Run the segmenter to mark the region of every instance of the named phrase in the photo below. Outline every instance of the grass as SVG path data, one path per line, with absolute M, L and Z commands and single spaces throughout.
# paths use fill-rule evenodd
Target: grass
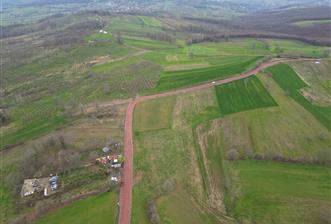
M 137 108 L 135 113 L 134 120 L 135 131 L 141 132 L 146 131 L 156 130 L 163 129 L 167 129 L 171 127 L 172 121 L 172 113 L 176 101 L 176 97 L 167 98 L 162 101 L 156 100 L 152 100 L 148 102 L 142 102 Z
M 191 224 L 207 223 L 205 224 L 217 223 L 217 218 L 204 213 L 200 213 L 199 207 L 197 207 L 193 204 L 194 202 L 186 199 L 190 197 L 184 190 L 176 189 L 176 191 L 169 194 L 171 195 L 165 197 L 161 197 L 157 200 L 157 204 L 159 209 L 160 215 L 163 217 L 167 217 L 163 220 L 168 223 L 193 223 Z
M 303 88 L 301 92 L 309 101 L 316 105 L 323 106 L 331 106 L 331 78 L 329 72 L 331 69 L 331 61 L 324 61 L 319 62 L 319 64 L 314 61 L 294 62 L 290 63 L 291 66 L 295 71 L 309 86 Z
M 151 39 L 134 37 L 130 36 L 126 36 L 125 35 L 124 40 L 125 45 L 138 48 L 149 50 L 157 50 L 168 49 L 172 49 L 176 48 L 176 45 L 174 45 L 168 42 L 152 40 Z
M 254 65 L 257 60 L 261 59 L 261 57 L 254 57 L 249 60 L 236 64 L 232 64 L 226 65 L 216 66 L 191 70 L 180 71 L 172 72 L 165 72 L 161 73 L 160 77 L 160 81 L 155 89 L 157 91 L 164 91 L 177 88 L 189 86 L 207 81 L 225 78 L 235 74 L 238 74 L 244 71 L 250 67 Z
M 240 220 L 246 220 L 255 223 L 323 223 L 329 221 L 329 209 L 331 205 L 331 173 L 329 167 L 313 165 L 281 163 L 266 161 L 256 161 L 249 160 L 245 161 L 234 162 L 233 167 L 239 174 L 238 180 L 241 191 L 240 196 L 235 203 L 235 208 L 234 215 Z
M 59 223 L 71 223 L 75 224 L 94 223 L 117 223 L 117 215 L 118 209 L 117 202 L 118 200 L 116 192 L 108 192 L 95 196 L 91 196 L 85 199 L 77 201 L 58 209 L 35 222 L 37 224 L 41 224 L 48 223 L 46 224 Z
M 3 136 L 3 140 L 1 142 L 0 148 L 3 148 L 4 146 L 13 144 L 31 139 L 32 139 L 41 135 L 57 129 L 65 126 L 69 124 L 73 121 L 73 119 L 65 116 L 60 116 L 56 117 L 52 117 L 52 119 L 46 120 L 41 120 L 41 119 L 29 124 L 25 125 L 17 130 L 7 133 Z
M 308 101 L 305 97 L 300 94 L 299 90 L 302 88 L 307 87 L 307 84 L 300 79 L 295 72 L 289 65 L 285 64 L 280 64 L 267 69 L 271 73 L 273 78 L 286 93 L 298 103 L 311 113 L 313 114 L 315 118 L 321 122 L 324 126 L 331 130 L 331 106 L 323 107 L 315 105 Z
M 107 35 L 96 33 L 85 37 L 85 42 L 68 49 L 43 52 L 41 59 L 28 64 L 19 65 L 9 71 L 4 71 L 7 91 L 2 106 L 9 108 L 11 123 L 3 129 L 5 145 L 29 140 L 54 131 L 75 120 L 70 115 L 83 104 L 133 96 L 154 88 L 159 91 L 182 87 L 229 76 L 240 72 L 254 64 L 255 60 L 266 55 L 278 54 L 279 48 L 285 53 L 320 56 L 326 48 L 318 47 L 291 41 L 236 39 L 227 42 L 194 44 L 190 46 L 185 45 L 186 34 L 177 32 L 175 42 L 170 44 L 166 42 L 151 40 L 147 38 L 151 34 L 163 34 L 162 28 L 164 20 L 150 17 L 132 16 L 117 16 L 110 18 L 111 22 L 105 28 Z M 201 123 L 221 116 L 213 90 L 209 90 L 180 96 L 168 105 L 162 105 L 166 100 L 155 104 L 160 106 L 160 113 L 153 113 L 155 106 L 143 108 L 143 115 L 148 110 L 148 116 L 139 119 L 145 119 L 136 133 L 138 151 L 135 163 L 144 176 L 135 189 L 134 198 L 134 219 L 145 224 L 147 200 L 155 199 L 158 207 L 166 212 L 161 214 L 163 222 L 167 220 L 166 214 L 171 213 L 174 217 L 172 221 L 176 222 L 172 201 L 178 198 L 186 208 L 198 217 L 212 221 L 204 215 L 213 216 L 196 201 L 205 202 L 208 197 L 210 186 L 203 189 L 201 170 L 195 165 L 198 157 L 194 140 L 195 127 Z M 225 119 L 224 126 L 229 128 L 230 140 L 243 150 L 247 146 L 253 148 L 255 153 L 265 155 L 274 151 L 281 152 L 284 157 L 297 159 L 303 156 L 313 160 L 321 149 L 330 149 L 330 136 L 325 129 L 300 107 L 295 105 L 283 96 L 277 96 L 277 104 L 282 98 L 282 107 L 261 109 L 245 112 L 247 118 L 234 114 Z M 165 182 L 170 179 L 175 182 L 176 188 L 170 193 L 164 193 L 163 187 Z M 8 195 L 4 200 L 10 211 L 17 211 L 15 199 Z M 95 128 L 93 138 L 99 138 L 98 142 L 105 142 L 108 136 L 99 137 L 105 133 L 103 128 Z M 177 66 L 176 71 L 163 72 L 159 82 L 160 86 L 155 88 L 161 70 L 168 66 Z M 82 135 L 79 140 L 81 149 L 90 145 L 90 137 Z M 125 39 L 123 45 L 118 44 L 113 36 L 120 32 Z M 24 149 L 18 151 L 16 146 L 14 164 L 24 155 Z M 90 67 L 89 62 L 99 60 L 112 60 L 104 64 Z M 136 56 L 137 48 L 147 49 L 144 54 Z M 198 63 L 208 66 L 204 68 L 189 67 Z M 215 159 L 213 170 L 217 170 L 219 161 Z M 65 213 L 62 209 L 59 215 L 69 220 Z M 219 155 L 211 153 L 207 155 L 210 159 Z M 227 142 L 226 149 L 235 147 Z M 83 133 L 80 128 L 73 136 Z M 207 184 L 214 184 L 208 176 Z M 180 67 L 185 67 L 185 71 L 177 71 Z M 0 185 L 2 193 L 8 191 Z M 204 154 L 201 150 L 202 167 Z M 91 211 L 96 212 L 96 207 L 92 206 Z M 212 172 L 207 167 L 205 173 Z M 83 218 L 85 210 L 81 213 Z
M 217 221 L 210 211 L 197 202 L 201 200 L 207 203 L 205 193 L 199 168 L 196 165 L 197 160 L 194 139 L 192 129 L 193 122 L 198 118 L 202 120 L 203 115 L 217 106 L 217 101 L 212 89 L 182 95 L 175 97 L 168 97 L 146 102 L 138 105 L 135 111 L 135 120 L 134 124 L 135 136 L 135 155 L 134 159 L 135 175 L 137 180 L 133 191 L 133 212 L 132 223 L 149 223 L 148 215 L 146 206 L 149 201 L 155 201 L 160 217 L 162 222 L 185 223 L 199 223 L 203 222 L 210 223 L 217 223 Z M 139 131 L 141 124 L 136 122 L 137 117 L 143 117 L 146 126 L 149 126 L 150 120 L 159 122 L 164 120 L 164 113 L 160 113 L 158 108 L 154 113 L 150 111 L 152 107 L 157 108 L 157 104 L 168 108 L 169 113 L 172 120 L 172 124 L 170 128 L 153 131 Z M 177 211 L 185 208 L 185 213 L 195 215 L 178 215 Z
M 247 78 L 223 85 L 218 85 L 220 86 L 215 87 L 221 112 L 224 115 L 252 109 L 260 108 L 264 107 L 277 106 L 277 104 L 267 91 L 260 81 L 257 77 L 253 76 L 254 77 Z
M 140 37 L 145 36 L 148 34 L 157 34 L 164 33 L 161 28 L 161 24 L 158 24 L 158 20 L 151 17 L 137 16 L 118 16 L 114 17 L 111 17 L 110 23 L 106 28 L 107 31 L 113 33 L 113 34 L 118 33 L 120 33 L 126 35 L 136 36 Z
M 246 184 L 256 187 L 255 180 L 250 183 L 241 176 L 241 169 L 234 165 L 241 162 L 230 162 L 224 159 L 230 149 L 236 149 L 241 159 L 249 159 L 258 156 L 263 159 L 280 158 L 311 162 L 318 161 L 321 150 L 329 149 L 331 144 L 331 135 L 311 114 L 284 94 L 282 90 L 270 76 L 259 74 L 251 80 L 254 84 L 258 81 L 258 90 L 263 89 L 264 94 L 268 91 L 269 97 L 278 103 L 278 107 L 266 107 L 230 114 L 218 120 L 213 119 L 222 117 L 218 109 L 217 97 L 213 88 L 177 96 L 175 105 L 172 111 L 172 124 L 170 128 L 160 129 L 153 131 L 137 131 L 137 122 L 134 123 L 135 137 L 135 155 L 134 162 L 136 182 L 133 193 L 133 223 L 149 223 L 148 212 L 146 206 L 148 202 L 154 201 L 162 222 L 171 222 L 175 223 L 192 222 L 191 217 L 198 222 L 202 218 L 208 223 L 233 223 L 232 219 L 227 216 L 232 215 L 239 220 L 257 220 L 257 223 L 269 223 L 275 220 L 285 224 L 287 219 L 294 223 L 299 223 L 304 221 L 303 217 L 314 217 L 306 219 L 310 221 L 316 218 L 316 211 L 311 212 L 299 204 L 315 203 L 323 216 L 329 207 L 329 202 L 325 203 L 314 198 L 312 193 L 307 193 L 307 200 L 302 203 L 297 201 L 307 191 L 319 191 L 320 180 L 306 186 L 302 186 L 314 175 L 321 175 L 321 180 L 326 177 L 323 166 L 307 165 L 307 172 L 315 167 L 323 167 L 309 176 L 303 175 L 301 182 L 296 183 L 294 173 L 287 182 L 277 177 L 286 175 L 286 171 L 276 167 L 287 163 L 275 163 L 275 170 L 268 171 L 270 175 L 266 174 L 265 178 L 275 179 L 275 186 L 281 183 L 283 190 L 271 189 L 265 194 L 255 194 L 246 196 Z M 146 105 L 139 104 L 135 112 L 135 117 L 148 115 L 149 119 L 162 121 L 164 114 L 159 112 L 152 114 Z M 303 192 L 293 200 L 289 197 L 291 190 L 283 192 L 289 180 L 293 190 L 301 186 Z M 157 100 L 159 105 L 167 105 L 173 107 L 166 102 L 170 98 L 161 98 L 156 100 L 143 102 L 154 106 Z M 263 166 L 256 168 L 252 164 L 252 170 L 256 170 L 257 174 L 264 172 Z M 178 209 L 192 216 L 178 215 Z M 287 164 L 299 168 L 306 165 Z M 274 201 L 274 197 L 282 193 L 281 198 Z M 269 210 L 270 205 L 275 207 L 277 212 Z M 270 196 L 270 201 L 266 203 L 265 195 Z M 276 203 L 286 200 L 284 206 Z M 293 211 L 294 217 L 289 217 L 289 211 Z M 319 195 L 325 195 L 326 190 Z M 167 190 L 168 185 L 173 187 Z
M 309 27 L 317 25 L 326 24 L 330 24 L 331 22 L 331 20 L 329 19 L 325 19 L 321 20 L 304 20 L 292 23 L 294 24 L 301 27 Z
M 12 193 L 8 187 L 4 185 L 3 180 L 1 180 L 0 191 L 0 208 L 1 212 L 0 217 L 0 223 L 5 223 L 8 221 L 8 217 L 14 216 L 13 215 L 13 202 Z M 2 176 L 1 174 L 1 178 L 5 178 Z M 3 172 L 3 170 L 0 171 Z M 1 169 L 3 169 L 2 167 Z
M 225 154 L 232 149 L 237 150 L 240 158 L 253 158 L 256 156 L 267 159 L 281 158 L 285 160 L 291 159 L 291 160 L 311 162 L 324 160 L 319 156 L 324 151 L 328 152 L 331 145 L 331 133 L 308 111 L 300 105 L 296 103 L 293 99 L 285 95 L 284 92 L 270 76 L 263 74 L 258 74 L 258 77 L 269 93 L 279 106 L 273 107 L 261 108 L 228 115 L 222 119 L 222 125 L 224 133 L 223 148 Z
M 155 17 L 143 16 L 139 16 L 139 19 L 143 21 L 143 23 L 147 26 L 156 27 L 160 27 L 162 26 L 162 22 L 156 18 Z
M 264 40 L 263 40 L 271 53 L 275 55 L 293 56 L 310 57 L 320 58 L 325 56 L 324 53 L 327 48 L 318 46 L 310 45 L 309 44 L 297 41 L 286 40 L 266 39 Z
M 147 94 L 185 87 L 217 79 L 221 79 L 241 72 L 250 67 L 263 56 L 273 54 L 276 45 L 283 49 L 293 49 L 301 54 L 314 51 L 321 52 L 326 48 L 312 46 L 298 42 L 288 41 L 241 39 L 235 39 L 227 42 L 194 44 L 189 46 L 184 45 L 180 47 L 166 42 L 151 40 L 131 33 L 127 35 L 123 34 L 126 40 L 124 45 L 117 44 L 111 34 L 120 29 L 131 31 L 138 29 L 150 32 L 149 28 L 154 29 L 161 29 L 156 24 L 152 25 L 154 20 L 142 22 L 145 18 L 129 16 L 114 17 L 111 23 L 105 29 L 109 31 L 109 35 L 103 35 L 96 33 L 86 37 L 86 40 L 96 40 L 94 44 L 85 43 L 74 48 L 65 50 L 59 50 L 30 64 L 18 66 L 7 72 L 8 76 L 8 89 L 10 93 L 3 101 L 5 105 L 21 105 L 18 107 L 11 107 L 10 115 L 14 129 L 5 129 L 4 134 L 10 143 L 28 140 L 60 127 L 66 122 L 59 122 L 59 113 L 66 107 L 74 101 L 77 105 L 91 102 L 119 98 L 130 97 L 136 94 Z M 111 61 L 91 67 L 86 66 L 87 62 L 97 60 L 104 56 L 109 57 Z M 149 50 L 139 56 L 135 55 L 137 46 Z M 104 36 L 109 36 L 109 41 L 97 41 Z M 25 104 L 18 103 L 17 96 L 21 96 Z M 27 115 L 30 119 L 26 122 L 21 119 Z M 60 100 L 48 100 L 52 96 Z M 42 119 L 46 114 L 50 121 Z M 47 125 L 50 128 L 44 128 L 51 120 L 52 125 Z M 62 105 L 54 101 L 63 101 Z M 31 131 L 36 134 L 27 134 Z M 169 67 L 171 71 L 166 71 Z

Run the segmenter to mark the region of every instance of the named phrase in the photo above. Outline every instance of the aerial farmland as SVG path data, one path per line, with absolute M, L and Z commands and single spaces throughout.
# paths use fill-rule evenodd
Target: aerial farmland
M 81 0 L 15 0 L 3 4 L 1 31 L 0 122 L 0 224 L 92 223 L 147 224 L 173 223 L 214 224 L 262 224 L 266 223 L 289 224 L 310 224 L 331 223 L 331 75 L 330 8 L 327 1 L 289 0 L 188 1 L 184 0 L 158 1 L 133 0 L 129 1 Z

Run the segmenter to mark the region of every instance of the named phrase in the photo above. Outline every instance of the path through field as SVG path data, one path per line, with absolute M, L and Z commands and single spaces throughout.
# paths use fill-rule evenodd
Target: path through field
M 292 59 L 282 58 L 280 59 L 274 59 L 264 63 L 253 69 L 236 76 L 224 79 L 206 83 L 190 87 L 157 94 L 153 95 L 143 96 L 139 96 L 132 100 L 129 104 L 126 113 L 124 131 L 124 153 L 125 161 L 124 168 L 122 174 L 122 183 L 120 189 L 120 199 L 119 204 L 120 208 L 119 217 L 119 224 L 129 224 L 131 220 L 132 191 L 133 183 L 133 114 L 135 106 L 140 102 L 153 99 L 180 94 L 210 88 L 217 85 L 224 84 L 252 76 L 260 71 L 269 67 L 280 63 L 298 61 L 311 60 L 315 59 L 308 59 L 304 58 L 298 59 Z

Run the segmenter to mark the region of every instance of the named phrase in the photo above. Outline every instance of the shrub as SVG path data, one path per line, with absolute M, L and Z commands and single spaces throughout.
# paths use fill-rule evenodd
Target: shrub
M 148 216 L 150 220 L 151 223 L 154 224 L 158 224 L 160 223 L 160 219 L 159 215 L 157 211 L 157 208 L 153 199 L 152 201 L 148 202 L 147 205 Z
M 226 157 L 228 160 L 237 160 L 239 158 L 239 154 L 237 150 L 235 149 L 231 149 L 227 152 Z

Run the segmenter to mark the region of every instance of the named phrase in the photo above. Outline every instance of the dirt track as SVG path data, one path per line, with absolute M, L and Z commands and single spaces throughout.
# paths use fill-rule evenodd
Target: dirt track
M 124 134 L 124 149 L 125 163 L 122 175 L 122 184 L 120 190 L 120 201 L 119 224 L 129 224 L 131 220 L 131 207 L 132 197 L 133 175 L 133 120 L 133 114 L 135 106 L 142 101 L 180 94 L 194 91 L 209 88 L 218 85 L 227 83 L 249 77 L 259 72 L 260 71 L 273 65 L 285 62 L 298 61 L 311 60 L 315 59 L 303 59 L 276 59 L 266 62 L 262 64 L 256 68 L 248 71 L 236 76 L 212 82 L 210 82 L 190 87 L 157 94 L 153 95 L 145 96 L 139 96 L 137 97 L 129 103 L 126 113 L 125 121 Z

